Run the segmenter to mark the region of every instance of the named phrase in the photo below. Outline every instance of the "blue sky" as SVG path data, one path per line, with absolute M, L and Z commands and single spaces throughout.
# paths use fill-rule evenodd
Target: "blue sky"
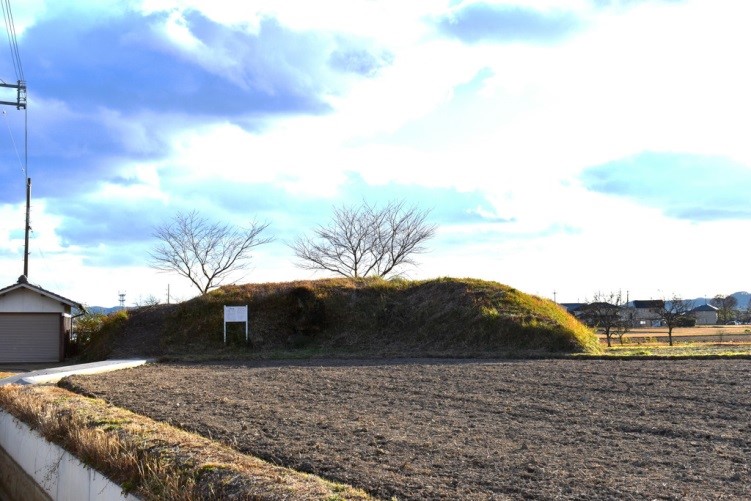
M 404 1 L 350 0 L 309 2 L 162 0 L 84 1 L 36 0 L 12 3 L 20 53 L 28 89 L 28 169 L 33 185 L 30 281 L 88 305 L 113 305 L 124 290 L 128 305 L 151 296 L 188 299 L 194 294 L 186 280 L 147 267 L 152 228 L 181 211 L 196 209 L 208 217 L 242 225 L 253 219 L 269 222 L 268 234 L 277 240 L 256 250 L 250 269 L 233 278 L 244 283 L 327 277 L 298 268 L 286 243 L 328 220 L 333 205 L 401 199 L 429 210 L 439 232 L 407 275 L 415 279 L 449 276 L 495 280 L 535 294 L 568 302 L 590 299 L 596 292 L 629 291 L 630 298 L 692 297 L 747 290 L 743 241 L 751 228 L 751 144 L 747 137 L 751 112 L 751 74 L 744 63 L 751 36 L 745 25 L 751 8 L 746 1 L 674 0 Z M 4 106 L 0 131 L 0 284 L 13 284 L 23 270 L 24 175 L 23 164 L 24 112 Z M 0 58 L 0 79 L 16 81 L 8 47 Z

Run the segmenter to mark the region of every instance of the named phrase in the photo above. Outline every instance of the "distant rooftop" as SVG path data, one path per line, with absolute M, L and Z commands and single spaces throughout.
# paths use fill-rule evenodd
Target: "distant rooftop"
M 645 309 L 662 308 L 665 304 L 663 300 L 634 300 L 633 303 L 634 308 L 641 309 Z
M 691 311 L 695 312 L 708 311 L 712 311 L 714 312 L 718 311 L 718 308 L 709 304 L 706 304 L 696 307 Z

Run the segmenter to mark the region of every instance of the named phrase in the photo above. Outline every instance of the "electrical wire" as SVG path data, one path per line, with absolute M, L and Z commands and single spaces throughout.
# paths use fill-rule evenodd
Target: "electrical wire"
M 24 151 L 23 170 L 26 178 L 29 179 L 28 164 L 28 109 L 25 105 L 24 110 Z
M 18 44 L 13 15 L 10 4 L 10 0 L 2 0 L 1 2 L 5 23 L 11 54 L 13 64 L 16 75 L 18 81 L 25 81 L 22 63 L 21 62 L 20 53 L 18 49 Z
M 20 166 L 21 171 L 24 175 L 24 183 L 27 176 L 27 174 L 24 162 L 21 158 L 10 124 L 8 120 L 6 111 L 3 109 L 2 114 L 3 118 L 7 127 L 8 133 Z
M 24 108 L 24 160 L 22 164 L 22 169 L 25 179 L 26 189 L 29 190 L 31 181 L 28 175 L 28 117 L 26 101 L 26 88 L 25 77 L 18 47 L 18 43 L 14 20 L 10 3 L 10 0 L 0 0 L 0 6 L 2 8 L 9 45 L 13 64 L 16 76 L 18 82 L 18 86 L 12 86 L 18 88 L 18 109 Z M 24 275 L 28 276 L 29 234 L 31 230 L 30 223 L 30 212 L 29 193 L 27 190 L 26 224 L 25 229 L 24 268 Z M 11 132 L 11 138 L 17 156 L 20 161 L 20 156 L 14 139 Z M 2 115 L 6 116 L 5 110 Z M 9 133 L 11 127 L 8 125 Z
M 9 45 L 14 68 L 19 85 L 19 110 L 20 106 L 21 86 L 23 81 L 23 89 L 25 94 L 25 78 L 22 65 L 15 26 L 11 7 L 10 0 L 0 0 L 0 5 L 2 8 Z M 10 126 L 6 118 L 6 121 L 16 155 L 21 163 L 21 169 L 28 180 L 28 116 L 26 103 L 23 104 L 24 113 L 24 158 L 21 162 L 20 155 L 14 138 L 10 130 Z M 3 111 L 4 118 L 7 117 L 6 111 Z

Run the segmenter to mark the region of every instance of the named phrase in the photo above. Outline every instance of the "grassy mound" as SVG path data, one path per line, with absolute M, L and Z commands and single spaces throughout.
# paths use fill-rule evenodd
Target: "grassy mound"
M 271 354 L 280 350 L 295 350 L 307 354 L 369 356 L 504 356 L 537 353 L 594 353 L 600 350 L 595 334 L 551 301 L 526 294 L 502 284 L 472 279 L 441 278 L 427 281 L 389 281 L 378 279 L 338 279 L 226 286 L 178 305 L 149 307 L 130 311 L 121 333 L 108 336 L 111 347 L 98 351 L 117 356 L 136 354 L 127 352 L 129 346 L 151 346 L 151 355 L 178 354 L 236 355 L 240 352 Z M 223 305 L 249 307 L 250 347 L 245 346 L 244 324 L 228 324 L 229 348 L 223 344 Z

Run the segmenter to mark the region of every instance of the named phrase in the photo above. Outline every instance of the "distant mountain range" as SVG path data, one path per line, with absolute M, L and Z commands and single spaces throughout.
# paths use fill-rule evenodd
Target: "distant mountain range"
M 737 301 L 736 309 L 741 310 L 746 310 L 751 300 L 751 293 L 743 291 L 730 294 L 730 296 L 735 297 Z M 694 299 L 695 306 L 699 306 L 703 304 L 711 304 L 712 297 L 706 298 L 702 297 Z
M 95 306 L 86 307 L 87 312 L 94 314 L 104 314 L 106 315 L 112 313 L 121 309 L 121 306 L 107 307 Z

